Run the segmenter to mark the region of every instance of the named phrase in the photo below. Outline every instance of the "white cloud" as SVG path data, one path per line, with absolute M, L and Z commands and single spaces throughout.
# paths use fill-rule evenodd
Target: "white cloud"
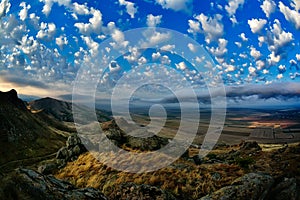
M 295 74 L 291 73 L 290 74 L 290 78 L 293 80 L 298 77 L 300 77 L 300 73 L 298 72 L 293 73 Z
M 265 41 L 266 43 L 266 38 L 263 36 L 259 36 L 258 39 L 260 48 L 262 46 Z
M 20 3 L 20 7 L 24 8 L 19 12 L 19 16 L 22 21 L 23 21 L 27 18 L 28 12 L 28 11 L 31 7 L 28 3 L 27 7 L 25 2 L 21 2 L 23 3 Z
M 257 70 L 262 70 L 265 66 L 265 62 L 261 60 L 257 60 L 255 64 L 256 64 Z
M 190 13 L 192 8 L 192 0 L 156 0 L 156 4 L 157 3 L 163 7 L 161 8 L 167 9 L 171 9 L 175 11 L 184 11 Z
M 35 29 L 39 29 L 39 25 L 40 17 L 35 14 L 36 13 L 31 13 L 30 15 L 29 13 L 30 22 L 34 27 Z
M 225 6 L 225 9 L 229 15 L 230 16 L 235 15 L 237 9 L 241 6 L 243 6 L 244 2 L 244 0 L 229 0 L 228 5 Z
M 266 14 L 266 17 L 269 18 L 271 14 L 275 11 L 276 5 L 274 1 L 272 0 L 264 0 L 263 4 L 260 6 L 265 14 Z
M 124 33 L 117 28 L 116 27 L 114 22 L 112 22 L 108 23 L 108 26 L 107 26 L 110 31 L 111 36 L 114 42 L 111 42 L 110 44 L 113 48 L 118 49 L 126 48 L 128 46 L 129 42 L 125 40 L 125 38 Z
M 36 36 L 36 38 L 44 40 L 48 40 L 53 38 L 56 32 L 56 25 L 53 23 L 46 23 L 42 22 L 40 26 L 40 30 L 38 32 Z
M 116 62 L 114 61 L 112 61 L 109 65 L 109 70 L 111 73 L 115 73 L 120 71 L 121 69 L 120 65 Z
M 189 27 L 188 32 L 194 34 L 192 35 L 197 35 L 195 34 L 200 33 L 201 29 L 200 31 L 200 23 L 197 21 L 192 20 L 188 20 L 188 23 Z
M 173 45 L 167 44 L 169 45 L 165 45 L 160 48 L 160 49 L 164 51 L 168 51 L 172 52 L 175 48 L 175 45 Z
M 134 3 L 124 0 L 119 0 L 119 4 L 123 6 L 126 6 L 126 11 L 130 16 L 131 18 L 135 18 L 134 17 L 137 12 L 137 8 L 136 8 Z
M 244 41 L 248 41 L 248 39 L 245 35 L 245 33 L 242 33 L 238 36 Z
M 90 36 L 81 36 L 81 37 L 88 47 L 89 48 L 89 52 L 93 55 L 96 55 L 98 52 L 99 44 L 93 40 Z
M 188 67 L 186 66 L 185 62 L 179 62 L 181 63 L 176 64 L 178 63 L 175 63 L 176 68 L 183 71 L 184 70 Z
M 252 46 L 250 49 L 251 49 L 250 54 L 254 59 L 255 57 L 255 60 L 259 59 L 262 55 L 261 55 L 260 51 L 256 50 L 256 48 Z
M 292 0 L 291 6 L 294 8 L 295 8 L 296 11 L 299 11 L 300 9 L 300 0 Z
M 68 43 L 68 41 L 66 37 L 65 36 L 61 36 L 57 38 L 56 39 L 55 41 L 58 46 L 62 49 L 63 49 L 64 45 L 67 45 Z
M 220 38 L 218 41 L 218 47 L 216 48 L 214 47 L 210 48 L 210 52 L 217 57 L 220 58 L 224 57 L 224 56 L 228 51 L 227 47 L 226 49 L 228 42 L 226 39 Z
M 278 74 L 277 77 L 277 79 L 282 79 L 283 78 L 283 74 Z
M 24 54 L 30 55 L 37 50 L 39 44 L 38 43 L 36 40 L 34 40 L 33 36 L 28 37 L 28 35 L 24 35 L 22 38 L 21 43 L 21 50 L 22 50 Z
M 288 6 L 286 6 L 281 2 L 279 2 L 279 8 L 282 14 L 283 13 L 284 15 L 286 20 L 292 23 L 293 23 L 296 28 L 296 29 L 300 29 L 300 14 L 299 12 L 295 10 L 291 10 Z
M 240 42 L 235 42 L 235 43 L 240 49 L 242 47 L 242 43 Z
M 190 51 L 192 52 L 196 52 L 196 50 L 197 50 L 195 45 L 191 43 L 187 43 L 189 44 L 187 45 Z
M 161 56 L 160 52 L 156 52 L 158 53 L 152 53 L 152 59 L 154 60 L 158 60 Z
M 280 55 L 275 55 L 274 51 L 272 51 L 270 55 L 267 57 L 269 57 L 268 61 L 270 65 L 277 64 L 279 61 L 280 63 L 281 57 Z
M 127 61 L 131 63 L 136 62 L 137 62 L 137 61 L 139 58 L 141 54 L 137 47 L 132 47 L 134 48 L 129 48 L 129 52 L 130 54 L 124 56 L 124 57 Z
M 240 53 L 239 56 L 240 57 L 244 59 L 246 59 L 248 57 L 247 54 L 243 53 Z
M 102 13 L 98 10 L 92 8 L 90 12 L 92 15 L 93 16 L 89 19 L 89 23 L 75 23 L 74 26 L 80 30 L 78 31 L 82 34 L 88 35 L 92 33 L 94 33 L 99 34 L 101 30 L 103 24 L 102 19 Z
M 296 54 L 296 58 L 299 62 L 300 60 L 300 54 Z
M 289 45 L 292 40 L 293 40 L 293 36 L 292 33 L 288 32 L 286 32 L 283 30 L 282 30 L 280 22 L 277 19 L 274 21 L 273 28 L 271 28 L 271 32 L 273 36 L 272 38 L 269 38 L 269 50 L 274 52 L 276 56 L 280 51 L 281 53 L 282 49 Z
M 248 20 L 248 23 L 253 34 L 254 33 L 259 33 L 265 25 L 267 22 L 267 20 L 263 19 L 250 19 L 252 20 Z
M 162 15 L 155 16 L 151 14 L 147 15 L 147 26 L 151 27 L 155 27 L 161 23 L 161 21 Z
M 205 36 L 205 40 L 208 44 L 212 42 L 210 41 L 217 40 L 224 34 L 224 26 L 222 22 L 221 23 L 222 17 L 220 14 L 216 14 L 214 17 L 210 17 L 206 16 L 202 13 L 199 15 L 195 16 L 195 19 L 199 20 L 197 21 L 199 22 L 192 21 L 194 20 L 189 20 L 189 23 L 190 29 L 188 29 L 188 32 L 193 33 L 199 32 L 203 32 Z M 200 29 L 200 24 L 201 24 L 201 28 Z
M 0 19 L 8 13 L 10 9 L 11 5 L 9 1 L 10 0 L 2 0 L 0 4 Z
M 171 64 L 171 61 L 167 55 L 163 55 L 165 56 L 162 56 L 160 60 L 162 64 L 169 65 Z
M 47 17 L 50 14 L 52 7 L 54 3 L 58 3 L 59 6 L 63 6 L 61 5 L 68 7 L 69 7 L 69 6 L 71 2 L 71 0 L 39 0 L 44 3 L 44 5 L 42 11 Z
M 146 30 L 143 34 L 146 39 L 147 40 L 141 43 L 142 47 L 152 47 L 158 44 L 160 44 L 170 39 L 171 37 L 171 33 L 169 32 L 163 32 L 148 30 Z M 174 45 L 169 45 L 169 47 L 172 47 Z M 167 48 L 166 50 L 168 50 Z
M 236 69 L 234 65 L 228 64 L 224 62 L 222 65 L 224 68 L 225 66 L 225 72 L 232 72 L 236 70 L 234 69 Z
M 286 70 L 286 66 L 284 65 L 279 65 L 278 69 L 280 73 L 284 73 Z
M 248 70 L 250 74 L 255 74 L 256 70 L 256 68 L 252 66 L 248 67 Z
M 294 59 L 292 59 L 288 62 L 292 65 L 291 66 L 295 65 L 293 66 L 297 65 L 297 63 Z
M 269 72 L 269 70 L 265 69 L 261 72 L 264 74 L 268 74 Z
M 74 2 L 73 5 L 73 9 L 76 14 L 81 15 L 87 15 L 89 14 L 89 10 L 87 6 L 84 4 L 79 4 L 76 2 Z

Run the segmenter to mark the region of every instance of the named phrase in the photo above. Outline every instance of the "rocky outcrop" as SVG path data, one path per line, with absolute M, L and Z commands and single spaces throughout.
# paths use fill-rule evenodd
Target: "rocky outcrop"
M 27 199 L 36 200 L 62 200 L 60 199 L 69 200 L 107 200 L 107 198 L 99 191 L 93 188 L 89 188 L 79 189 L 67 182 L 59 180 L 54 177 L 50 175 L 46 176 L 32 170 L 28 169 L 18 169 L 12 174 L 3 180 L 2 179 L 0 190 L 0 199 L 12 200 L 15 199 L 23 200 Z
M 119 192 L 114 193 L 109 196 L 110 199 L 127 200 L 127 199 L 134 200 L 176 200 L 176 198 L 169 193 L 157 187 L 152 186 L 143 184 L 141 185 L 137 185 L 133 183 L 124 183 L 126 184 L 122 184 L 118 187 Z
M 242 142 L 240 145 L 240 151 L 259 151 L 263 150 L 261 148 L 256 141 L 250 141 L 246 142 Z
M 260 200 L 264 199 L 267 200 L 281 200 L 285 199 L 294 200 L 299 199 L 298 189 L 297 184 L 297 178 L 287 178 L 285 177 L 275 181 L 274 178 L 269 175 L 261 173 L 249 173 L 233 181 L 230 186 L 224 187 L 218 190 L 213 193 L 201 198 L 200 200 L 220 200 L 218 199 L 227 200 L 241 200 L 239 199 L 255 200 L 259 199 Z
M 81 140 L 78 135 L 71 135 L 73 136 L 69 136 L 66 142 L 66 146 L 61 148 L 57 153 L 56 156 L 58 167 L 64 167 L 68 161 L 73 161 L 77 159 L 79 155 L 87 151 L 85 147 L 82 143 Z
M 0 90 L 0 105 L 11 104 L 12 104 L 16 107 L 22 110 L 27 110 L 25 103 L 20 99 L 18 98 L 17 91 L 13 89 L 7 92 L 1 92 Z
M 120 147 L 124 145 L 133 149 L 136 149 L 144 151 L 152 151 L 157 150 L 168 144 L 168 140 L 167 138 L 163 138 L 152 134 L 145 129 L 143 129 L 140 127 L 136 127 L 133 125 L 129 124 L 123 119 L 118 119 L 118 123 L 114 120 L 107 122 L 101 124 L 102 129 L 107 138 L 111 140 L 114 144 Z M 150 135 L 150 137 L 134 137 L 134 131 L 139 132 L 144 132 L 138 134 Z M 118 124 L 122 124 L 122 129 L 118 128 Z
M 201 198 L 201 200 L 216 200 L 220 199 L 225 200 L 235 200 L 246 199 L 251 200 L 264 199 L 267 195 L 270 190 L 270 189 L 274 182 L 274 179 L 270 176 L 265 174 L 259 173 L 249 173 L 240 178 L 239 178 L 232 182 L 233 183 L 229 186 L 224 187 L 211 194 Z
M 297 182 L 296 178 L 283 178 L 277 185 L 273 187 L 269 195 L 269 198 L 267 199 L 278 200 L 287 199 L 292 200 L 296 200 L 298 195 L 297 194 Z

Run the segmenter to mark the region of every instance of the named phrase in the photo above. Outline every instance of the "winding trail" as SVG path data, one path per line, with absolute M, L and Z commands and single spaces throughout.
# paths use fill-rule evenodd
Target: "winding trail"
M 40 156 L 29 158 L 22 159 L 10 161 L 1 165 L 0 166 L 0 170 L 2 173 L 5 172 L 11 171 L 11 169 L 15 168 L 17 166 L 24 166 L 33 164 L 40 161 L 48 159 L 55 158 L 57 152 L 53 153 Z

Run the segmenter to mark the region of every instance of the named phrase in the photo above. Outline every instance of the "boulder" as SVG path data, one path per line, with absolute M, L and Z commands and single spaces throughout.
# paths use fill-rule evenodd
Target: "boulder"
M 52 174 L 58 167 L 56 163 L 49 163 L 42 165 L 38 167 L 38 172 L 45 175 Z
M 68 148 L 67 147 L 63 147 L 61 148 L 60 148 L 56 154 L 56 158 L 59 159 L 67 159 L 69 156 Z
M 77 159 L 79 155 L 87 151 L 87 150 L 83 144 L 81 143 L 81 139 L 76 135 L 71 135 L 73 136 L 69 136 L 66 143 L 66 146 L 61 148 L 57 153 L 56 155 L 56 159 L 57 167 L 60 168 L 65 166 L 68 161 L 73 161 Z
M 134 149 L 135 149 L 144 150 L 142 151 L 148 150 L 152 151 L 157 150 L 161 148 L 168 143 L 168 139 L 164 138 L 154 135 L 153 137 L 143 138 L 135 137 L 131 136 L 127 136 L 127 141 L 126 145 Z
M 245 142 L 242 142 L 240 145 L 240 150 L 243 151 L 261 151 L 261 148 L 256 141 L 249 141 Z
M 107 198 L 99 191 L 93 188 L 89 188 L 79 189 L 67 182 L 59 180 L 54 177 L 50 175 L 46 176 L 39 173 L 35 171 L 28 169 L 17 169 L 16 171 L 4 180 L 2 180 L 0 190 L 0 199 L 12 200 L 13 199 L 21 199 L 41 200 L 39 199 L 48 200 L 62 200 L 60 199 L 69 200 L 107 200 Z
M 233 183 L 229 186 L 224 187 L 211 194 L 201 198 L 201 200 L 215 200 L 219 199 L 226 200 L 238 200 L 243 199 L 252 200 L 263 199 L 265 198 L 274 182 L 274 179 L 270 176 L 266 174 L 260 173 L 249 173 L 239 178 L 232 182 Z
M 285 178 L 271 190 L 269 199 L 280 200 L 284 199 L 295 200 L 297 199 L 297 182 L 296 178 Z
M 79 144 L 81 144 L 81 141 L 79 137 L 80 136 L 74 135 L 70 136 L 69 136 L 67 140 L 66 145 L 68 149 L 73 147 Z
M 144 184 L 140 185 L 139 185 L 132 183 L 123 183 L 125 184 L 121 184 L 117 190 L 119 190 L 120 191 L 114 193 L 109 196 L 110 199 L 127 200 L 127 199 L 134 200 L 176 200 L 176 198 L 171 194 L 157 187 Z

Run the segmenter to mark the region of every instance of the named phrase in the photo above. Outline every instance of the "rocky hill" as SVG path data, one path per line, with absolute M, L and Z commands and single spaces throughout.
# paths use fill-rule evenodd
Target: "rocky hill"
M 40 119 L 27 109 L 26 105 L 22 100 L 18 98 L 17 92 L 14 90 L 7 92 L 0 92 L 0 143 L 1 147 L 0 152 L 1 155 L 0 160 L 0 166 L 5 165 L 9 162 L 14 162 L 18 160 L 24 160 L 48 155 L 53 153 L 63 145 L 67 137 L 57 133 L 54 129 L 49 128 L 47 122 Z
M 28 103 L 29 106 L 28 106 L 31 111 L 35 113 L 42 113 L 49 117 L 49 116 L 61 122 L 61 121 L 68 122 L 72 122 L 74 121 L 73 117 L 73 113 L 72 106 L 76 106 L 76 109 L 82 112 L 82 113 L 87 112 L 89 108 L 83 106 L 79 106 L 70 102 L 63 101 L 56 99 L 48 97 L 40 99 L 36 100 L 35 100 Z M 109 114 L 103 111 L 97 110 L 96 111 L 97 117 L 99 121 L 105 121 L 110 120 L 109 115 Z

